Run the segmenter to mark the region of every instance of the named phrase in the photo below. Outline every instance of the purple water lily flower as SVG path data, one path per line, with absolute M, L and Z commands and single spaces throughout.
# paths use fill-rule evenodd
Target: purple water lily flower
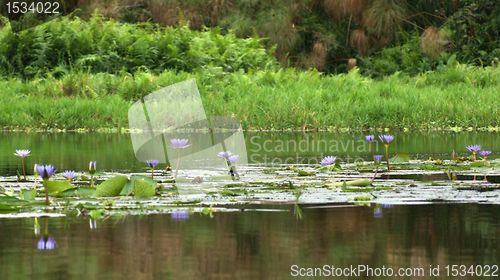
M 29 156 L 29 155 L 31 151 L 29 150 L 16 150 L 16 153 L 13 154 L 20 157 L 24 157 Z
M 180 149 L 182 149 L 191 146 L 192 144 L 187 145 L 188 139 L 170 139 L 171 142 L 175 148 Z
M 491 151 L 487 150 L 483 150 L 479 151 L 479 154 L 484 157 L 486 157 L 491 154 Z
M 159 160 L 150 159 L 145 162 L 152 168 L 154 168 L 159 162 Z
M 172 213 L 172 219 L 181 220 L 188 219 L 189 217 L 189 213 L 186 211 L 177 211 Z
M 175 179 L 177 177 L 180 161 L 181 153 L 181 149 L 191 146 L 192 144 L 187 145 L 188 139 L 170 139 L 171 142 L 176 149 L 178 149 L 178 159 L 176 169 L 174 176 Z
M 481 150 L 481 146 L 479 145 L 469 145 L 471 146 L 466 146 L 466 147 L 469 151 L 473 153 L 473 156 L 475 162 L 476 160 L 476 153 Z
M 386 156 L 387 170 L 389 173 L 390 169 L 389 162 L 388 151 L 388 147 L 390 143 L 394 138 L 394 136 L 392 135 L 379 135 L 379 139 L 384 143 L 386 151 Z
M 323 159 L 320 163 L 323 165 L 327 166 L 333 164 L 336 159 L 336 156 L 328 156 L 324 158 Z
M 380 208 L 376 208 L 374 212 L 374 217 L 377 218 L 382 218 L 383 214 L 382 216 L 382 209 Z
M 369 143 L 374 141 L 374 135 L 366 135 L 365 137 L 366 141 L 370 142 Z
M 23 170 L 24 180 L 26 180 L 25 168 L 24 165 L 24 157 L 29 156 L 29 155 L 31 151 L 29 150 L 16 150 L 16 153 L 13 154 L 22 158 L 22 164 Z
M 486 165 L 486 160 L 487 156 L 491 154 L 491 151 L 487 150 L 483 150 L 479 151 L 479 153 L 482 157 L 483 155 L 483 164 Z
M 37 248 L 40 250 L 52 250 L 57 246 L 57 242 L 51 237 L 50 236 L 47 238 L 43 237 L 38 241 Z
M 159 162 L 159 160 L 158 160 L 151 159 L 146 161 L 147 163 L 151 168 L 151 179 L 154 179 L 154 168 Z
M 218 155 L 220 157 L 225 158 L 223 157 L 229 158 L 227 157 L 231 156 L 232 153 L 229 151 L 224 152 L 223 150 L 223 152 L 219 152 Z
M 382 155 L 376 155 L 374 156 L 375 158 L 375 163 L 380 163 L 380 161 L 382 157 Z
M 37 165 L 37 167 L 36 167 L 39 174 L 44 180 L 48 180 L 50 177 L 56 173 L 57 169 L 54 169 L 54 166 L 50 165 Z
M 392 135 L 379 135 L 379 139 L 385 144 L 389 144 L 394 138 L 394 136 Z
M 469 145 L 471 146 L 466 146 L 467 149 L 471 152 L 475 153 L 481 150 L 481 146 L 479 145 Z
M 234 163 L 239 159 L 239 155 L 237 154 L 238 155 L 233 155 L 228 157 L 227 160 L 232 163 Z
M 77 173 L 74 171 L 65 171 L 60 174 L 69 181 L 70 181 L 77 176 Z

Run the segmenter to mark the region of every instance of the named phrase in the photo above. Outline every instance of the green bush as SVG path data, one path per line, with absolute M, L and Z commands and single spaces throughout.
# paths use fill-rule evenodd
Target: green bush
M 132 73 L 142 68 L 157 74 L 166 69 L 172 69 L 190 72 L 208 65 L 212 67 L 221 67 L 225 72 L 246 71 L 256 68 L 265 69 L 274 69 L 278 63 L 271 53 L 262 47 L 258 38 L 238 39 L 231 33 L 221 36 L 219 27 L 204 31 L 192 31 L 186 26 L 175 29 L 169 27 L 163 28 L 151 23 L 143 23 L 137 24 L 119 23 L 95 16 L 87 22 L 81 20 L 77 17 L 61 17 L 24 31 L 14 33 L 8 25 L 0 30 L 0 75 L 12 77 L 29 78 L 47 75 L 60 76 L 72 71 L 85 71 L 89 73 L 103 72 L 117 75 L 120 71 Z M 80 89 L 69 89 L 79 91 Z

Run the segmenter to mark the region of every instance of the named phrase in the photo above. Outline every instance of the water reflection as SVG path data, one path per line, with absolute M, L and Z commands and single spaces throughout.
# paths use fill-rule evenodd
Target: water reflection
M 184 220 L 189 219 L 189 213 L 186 211 L 176 211 L 171 214 L 173 220 Z
M 97 229 L 97 219 L 95 219 L 89 218 L 89 220 L 90 230 L 92 231 L 96 229 Z
M 44 233 L 42 237 L 38 242 L 37 245 L 37 249 L 40 250 L 52 250 L 56 248 L 58 246 L 56 241 L 49 235 L 48 228 L 48 217 L 46 217 L 45 220 L 45 224 Z M 35 229 L 35 234 L 37 237 L 37 232 Z
M 100 171 L 113 171 L 146 172 L 147 169 L 143 163 L 136 159 L 130 134 L 110 133 L 0 133 L 0 154 L 9 155 L 21 146 L 32 149 L 30 156 L 25 158 L 26 167 L 38 162 L 49 162 L 61 170 L 87 171 L 87 162 L 97 160 L 100 164 Z M 356 161 L 373 160 L 369 143 L 365 140 L 364 133 L 342 133 L 320 132 L 303 133 L 281 132 L 268 133 L 256 132 L 244 132 L 244 140 L 238 140 L 235 144 L 245 141 L 246 151 L 238 151 L 227 148 L 240 156 L 247 155 L 248 162 L 254 164 L 264 163 L 293 165 L 302 163 L 319 164 L 323 156 L 337 156 L 337 162 L 347 162 L 352 163 Z M 456 151 L 458 156 L 464 156 L 469 155 L 465 147 L 471 143 L 480 143 L 493 151 L 500 151 L 500 134 L 491 132 L 474 132 L 460 133 L 436 132 L 395 133 L 395 140 L 391 142 L 391 156 L 398 153 L 408 153 L 414 158 L 426 159 L 430 156 L 436 159 L 452 159 L 451 152 Z M 22 171 L 17 158 L 13 156 L 5 156 L 0 161 L 0 176 L 13 176 Z M 203 140 L 205 136 L 193 133 L 182 138 L 188 138 L 196 144 L 197 148 L 203 149 L 211 145 L 212 139 L 209 143 Z M 225 166 L 216 155 L 223 149 L 219 148 L 209 154 L 213 157 L 215 166 Z M 373 148 L 375 153 L 382 153 L 386 151 L 380 141 L 375 141 Z M 493 159 L 498 157 L 498 152 L 493 152 L 487 159 Z M 32 170 L 28 168 L 26 175 L 33 175 Z M 165 168 L 161 163 L 159 169 Z M 150 159 L 157 155 L 151 155 Z
M 500 221 L 498 217 L 500 206 L 468 204 L 398 205 L 388 206 L 379 205 L 384 218 L 374 218 L 374 207 L 363 206 L 326 208 L 303 208 L 304 219 L 298 221 L 293 213 L 295 205 L 279 206 L 253 206 L 248 211 L 218 212 L 212 219 L 207 215 L 176 213 L 172 215 L 112 216 L 98 221 L 100 229 L 89 235 L 89 223 L 85 217 L 50 218 L 51 241 L 47 238 L 43 248 L 57 248 L 47 255 L 25 240 L 33 240 L 33 219 L 0 219 L 0 279 L 116 279 L 126 275 L 126 279 L 294 279 L 290 276 L 292 264 L 301 267 L 321 267 L 326 264 L 341 267 L 364 265 L 374 268 L 385 266 L 393 268 L 422 267 L 428 268 L 440 266 L 441 275 L 432 279 L 450 279 L 444 267 L 455 264 L 466 265 L 495 265 L 500 259 Z M 261 208 L 281 210 L 287 211 L 265 211 Z M 173 217 L 186 217 L 181 220 Z

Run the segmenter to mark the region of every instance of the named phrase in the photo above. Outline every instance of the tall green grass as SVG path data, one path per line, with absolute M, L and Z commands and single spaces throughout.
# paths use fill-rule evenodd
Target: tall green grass
M 127 113 L 132 103 L 160 88 L 192 78 L 196 78 L 207 116 L 234 116 L 240 120 L 244 129 L 366 129 L 370 128 L 417 129 L 460 127 L 500 127 L 500 109 L 496 102 L 500 97 L 500 68 L 476 68 L 466 65 L 456 64 L 438 72 L 429 72 L 413 77 L 396 74 L 377 80 L 362 76 L 356 71 L 336 76 L 324 75 L 315 71 L 277 70 L 240 70 L 230 74 L 219 67 L 209 67 L 190 73 L 181 71 L 167 70 L 157 75 L 141 69 L 132 74 L 125 72 L 117 74 L 73 72 L 59 78 L 51 77 L 26 81 L 15 79 L 0 81 L 0 100 L 0 126 L 5 128 L 20 127 L 73 129 L 77 128 L 128 127 Z

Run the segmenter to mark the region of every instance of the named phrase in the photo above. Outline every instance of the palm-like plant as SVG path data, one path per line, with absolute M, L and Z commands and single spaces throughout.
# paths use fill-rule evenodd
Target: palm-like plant
M 367 29 L 370 33 L 374 34 L 379 37 L 385 36 L 391 38 L 392 38 L 395 33 L 401 29 L 403 21 L 406 15 L 405 8 L 399 1 L 393 0 L 374 0 L 368 8 L 365 13 L 364 23 Z

